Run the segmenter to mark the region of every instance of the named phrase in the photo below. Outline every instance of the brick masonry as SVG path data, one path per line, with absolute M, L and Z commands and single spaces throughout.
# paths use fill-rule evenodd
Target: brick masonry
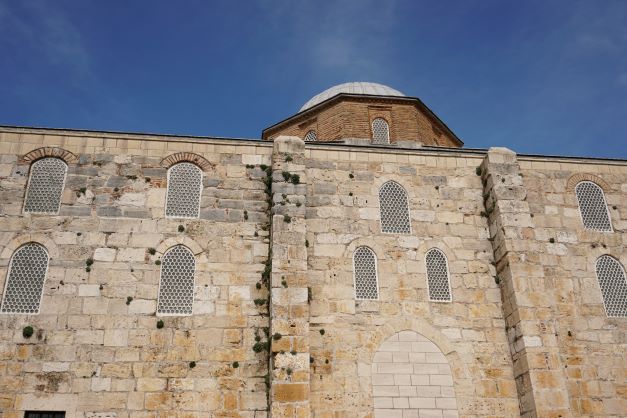
M 372 139 L 372 121 L 378 117 L 385 119 L 389 126 L 390 132 L 390 142 L 395 143 L 400 141 L 435 146 L 456 147 L 460 146 L 459 142 L 447 133 L 433 117 L 429 116 L 414 103 L 400 102 L 392 100 L 388 103 L 370 102 L 354 98 L 345 98 L 331 102 L 322 108 L 309 111 L 301 117 L 283 123 L 264 132 L 263 139 L 273 139 L 283 135 L 290 135 L 304 138 L 308 131 L 315 130 L 318 141 L 333 141 L 345 138 Z
M 0 289 L 4 289 L 11 254 L 25 242 L 35 241 L 45 246 L 51 256 L 40 315 L 0 315 L 0 417 L 22 418 L 24 409 L 65 410 L 69 418 L 226 417 L 319 417 L 444 416 L 624 416 L 627 405 L 626 319 L 606 317 L 593 263 L 601 254 L 610 254 L 627 266 L 624 231 L 627 226 L 627 163 L 620 161 L 519 156 L 507 150 L 480 151 L 307 145 L 292 137 L 268 142 L 15 128 L 1 128 L 0 137 Z M 172 245 L 185 244 L 196 256 L 194 315 L 185 317 L 155 317 L 160 267 L 155 263 Z M 68 161 L 68 173 L 59 216 L 22 214 L 30 161 L 46 147 Z M 203 187 L 199 220 L 167 219 L 164 214 L 167 173 L 164 161 L 202 157 Z M 614 231 L 603 233 L 583 230 L 571 179 L 602 179 Z M 379 226 L 378 187 L 393 179 L 408 191 L 412 234 L 383 234 Z M 368 245 L 377 256 L 380 300 L 354 300 L 352 254 L 359 245 Z M 424 255 L 435 246 L 448 258 L 452 297 L 450 304 L 428 301 Z M 406 338 L 418 338 L 396 356 L 403 368 L 395 369 L 394 344 Z M 258 285 L 270 256 L 270 290 Z M 266 342 L 265 328 L 271 340 L 270 351 L 253 351 L 258 338 Z M 21 331 L 26 324 L 36 328 L 33 337 L 25 340 Z M 282 172 L 299 175 L 298 185 L 285 180 Z M 268 197 L 264 164 L 273 173 Z M 85 261 L 91 257 L 95 260 L 88 273 Z

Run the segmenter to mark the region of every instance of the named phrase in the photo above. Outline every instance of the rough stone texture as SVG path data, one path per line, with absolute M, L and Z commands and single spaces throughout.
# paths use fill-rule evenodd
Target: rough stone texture
M 626 318 L 607 318 L 594 270 L 597 257 L 609 253 L 626 266 L 627 162 L 549 157 L 522 157 L 502 148 L 489 151 L 383 148 L 317 144 L 311 147 L 294 138 L 278 138 L 275 143 L 213 139 L 14 128 L 0 128 L 0 289 L 4 289 L 11 254 L 22 245 L 34 240 L 47 248 L 50 258 L 40 315 L 0 314 L 0 418 L 22 418 L 25 410 L 66 410 L 68 418 L 227 417 L 259 418 L 272 417 L 373 417 L 385 410 L 390 416 L 415 417 L 422 412 L 463 417 L 574 416 L 622 417 L 627 409 Z M 44 146 L 72 154 L 59 216 L 23 214 L 22 209 L 30 164 L 23 156 Z M 193 316 L 155 317 L 160 268 L 155 262 L 173 245 L 186 245 L 196 258 Z M 167 173 L 161 162 L 174 155 L 199 155 L 210 164 L 204 169 L 200 219 L 164 219 Z M 410 361 L 411 367 L 448 366 L 450 374 L 416 374 L 417 383 L 429 375 L 429 385 L 401 384 L 407 373 L 397 369 L 399 395 L 379 401 L 380 374 L 379 357 L 391 339 L 411 337 L 428 344 L 404 354 L 425 354 Z M 582 226 L 572 185 L 578 179 L 601 179 L 614 229 L 611 233 L 588 231 Z M 381 234 L 378 188 L 389 179 L 398 182 L 408 191 L 412 234 Z M 352 258 L 355 247 L 369 246 L 377 256 L 379 300 L 355 301 Z M 448 257 L 452 303 L 428 301 L 424 256 L 434 246 Z M 400 396 L 405 386 L 451 394 L 433 408 L 428 396 Z M 254 352 L 253 345 L 266 342 L 266 329 L 271 341 L 270 351 Z M 270 253 L 269 290 L 260 280 Z M 35 335 L 25 340 L 21 331 L 26 324 L 35 327 Z M 270 197 L 266 192 L 264 165 L 270 167 Z M 297 184 L 285 180 L 283 172 L 300 175 Z M 86 272 L 86 259 L 95 260 Z
M 544 395 L 540 399 L 542 407 L 554 410 L 552 405 L 560 401 L 549 388 L 557 383 L 547 371 L 561 364 L 562 376 L 566 391 L 560 397 L 565 397 L 570 416 L 624 416 L 627 409 L 627 318 L 607 318 L 595 271 L 596 260 L 602 255 L 610 255 L 619 260 L 623 267 L 627 266 L 627 236 L 624 232 L 627 228 L 627 168 L 625 162 L 583 161 L 553 161 L 549 159 L 519 157 L 518 162 L 533 224 L 533 234 L 524 240 L 515 242 L 521 257 L 525 257 L 525 269 L 519 273 L 529 278 L 525 284 L 523 303 L 533 309 L 528 317 L 531 322 L 521 337 L 528 339 L 527 334 L 549 349 L 552 355 L 547 358 L 533 356 L 528 359 L 528 368 L 539 370 L 535 392 Z M 604 191 L 614 232 L 601 232 L 587 230 L 583 227 L 574 190 L 568 186 L 582 180 L 597 181 Z
M 268 255 L 269 233 L 261 228 L 269 222 L 263 182 L 239 162 L 242 156 L 270 165 L 272 144 L 239 141 L 181 140 L 150 136 L 65 133 L 50 131 L 4 130 L 0 132 L 0 165 L 4 174 L 0 179 L 0 238 L 0 289 L 4 289 L 10 257 L 17 247 L 32 240 L 43 244 L 51 255 L 40 315 L 0 315 L 0 417 L 22 417 L 25 409 L 65 410 L 68 417 L 101 417 L 140 418 L 157 416 L 180 417 L 265 417 L 267 407 L 264 377 L 267 372 L 267 356 L 253 353 L 254 328 L 270 325 L 253 301 L 257 296 L 256 286 Z M 223 214 L 215 219 L 168 219 L 164 217 L 166 170 L 160 166 L 163 159 L 180 152 L 200 154 L 211 163 L 204 175 L 221 181 L 208 184 L 203 189 L 202 212 L 213 211 Z M 21 214 L 29 165 L 23 155 L 46 146 L 60 155 L 77 155 L 70 162 L 59 216 Z M 180 243 L 191 249 L 196 259 L 194 316 L 155 318 L 160 266 L 154 264 L 169 247 Z M 247 220 L 242 210 L 235 212 L 222 203 L 234 198 L 247 208 Z M 29 339 L 22 338 L 22 327 L 32 325 L 36 333 Z M 94 258 L 90 273 L 86 271 L 86 259 Z M 155 327 L 159 318 L 166 322 L 162 330 Z M 76 195 L 81 187 L 86 187 L 86 194 Z
M 304 142 L 296 137 L 280 137 L 274 140 L 272 198 L 274 204 L 272 218 L 272 241 L 271 305 L 270 305 L 272 348 L 270 411 L 272 418 L 288 417 L 293 418 L 309 416 L 310 371 L 309 362 L 309 311 L 307 279 L 306 223 L 305 219 L 306 191 L 307 182 L 304 161 Z M 285 172 L 291 176 L 298 176 L 298 181 L 286 177 Z
M 498 276 L 502 283 L 503 309 L 505 316 L 522 416 L 531 417 L 558 414 L 564 417 L 572 416 L 569 408 L 564 369 L 556 345 L 552 342 L 543 341 L 543 335 L 554 333 L 553 327 L 539 328 L 537 315 L 539 310 L 550 310 L 557 304 L 544 282 L 544 269 L 535 267 L 531 259 L 522 258 L 517 249 L 520 237 L 526 237 L 525 244 L 529 243 L 533 237 L 534 226 L 526 199 L 527 193 L 523 185 L 515 153 L 507 149 L 491 148 L 482 165 L 482 179 L 484 183 L 484 201 L 490 225 L 490 235 L 493 245 Z M 545 359 L 539 365 L 534 359 Z

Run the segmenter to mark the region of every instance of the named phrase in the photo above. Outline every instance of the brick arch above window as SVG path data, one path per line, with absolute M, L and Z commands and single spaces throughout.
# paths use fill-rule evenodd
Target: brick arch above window
M 171 154 L 163 159 L 160 164 L 164 168 L 168 169 L 174 165 L 181 162 L 189 162 L 194 164 L 201 168 L 205 172 L 213 169 L 214 165 L 205 158 L 197 154 L 188 152 L 181 152 L 179 153 Z
M 202 247 L 196 241 L 189 237 L 185 236 L 177 236 L 168 238 L 160 242 L 156 249 L 157 253 L 162 255 L 166 253 L 169 249 L 177 245 L 182 245 L 186 247 L 196 256 L 197 256 L 203 252 Z
M 587 173 L 576 173 L 569 178 L 567 182 L 567 190 L 572 192 L 579 183 L 583 181 L 589 181 L 595 183 L 602 188 L 605 193 L 611 190 L 611 186 L 607 182 L 601 178 L 595 175 Z
M 37 149 L 33 150 L 26 154 L 21 157 L 21 161 L 27 163 L 31 163 L 40 159 L 47 157 L 53 157 L 58 158 L 62 160 L 67 164 L 74 163 L 78 161 L 78 156 L 71 152 L 62 148 L 56 147 L 42 147 Z
M 591 181 L 585 180 L 578 183 L 575 187 L 575 193 L 577 200 L 583 225 L 586 229 L 603 232 L 613 232 L 612 224 L 603 189 L 597 184 Z
M 16 236 L 10 241 L 5 246 L 0 253 L 0 260 L 8 260 L 17 249 L 30 242 L 35 242 L 45 247 L 52 261 L 59 258 L 59 250 L 55 242 L 45 234 L 38 233 L 26 234 L 21 234 Z

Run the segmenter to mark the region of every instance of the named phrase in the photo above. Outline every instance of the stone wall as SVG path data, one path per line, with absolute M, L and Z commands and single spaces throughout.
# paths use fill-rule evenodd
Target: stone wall
M 0 409 L 2 418 L 22 417 L 25 409 L 65 410 L 69 417 L 114 416 L 118 418 L 166 416 L 189 417 L 223 416 L 266 417 L 267 353 L 254 353 L 255 331 L 269 326 L 265 306 L 255 306 L 254 299 L 267 297 L 267 290 L 256 288 L 269 252 L 268 203 L 263 181 L 266 175 L 259 164 L 271 164 L 272 144 L 254 142 L 66 132 L 17 130 L 0 133 L 0 211 L 0 289 L 4 289 L 8 264 L 13 251 L 27 241 L 43 243 L 51 255 L 40 315 L 0 315 Z M 45 146 L 62 148 L 76 155 L 75 162 L 68 157 L 69 168 L 59 216 L 21 214 L 29 170 L 28 152 Z M 160 269 L 156 263 L 169 247 L 182 243 L 195 253 L 196 265 L 193 316 L 155 316 Z M 164 215 L 167 165 L 182 159 L 193 161 L 204 169 L 200 219 L 167 219 Z M 35 335 L 27 340 L 22 335 L 22 328 L 29 325 L 35 329 Z M 164 328 L 157 329 L 158 320 L 164 320 Z M 87 273 L 87 259 L 94 259 Z
M 313 359 L 311 405 L 317 416 L 372 416 L 373 407 L 372 366 L 375 353 L 384 341 L 401 331 L 415 331 L 434 343 L 444 354 L 451 368 L 460 416 L 515 416 L 519 409 L 506 335 L 499 287 L 496 283 L 487 219 L 483 216 L 482 183 L 476 171 L 484 155 L 465 152 L 439 153 L 425 150 L 413 153 L 393 151 L 379 153 L 347 147 L 313 147 L 308 151 L 308 189 L 307 230 L 309 247 L 308 274 L 312 291 L 311 314 L 311 350 Z M 378 189 L 387 180 L 395 180 L 408 191 L 412 234 L 381 234 Z M 379 301 L 356 301 L 353 284 L 353 251 L 360 245 L 369 246 L 378 258 Z M 428 300 L 424 258 L 427 251 L 435 246 L 447 255 L 451 276 L 453 303 L 436 303 Z
M 525 262 L 534 273 L 526 284 L 529 297 L 526 301 L 538 308 L 528 319 L 532 322 L 527 332 L 543 347 L 550 347 L 552 355 L 547 358 L 531 358 L 528 365 L 543 370 L 561 368 L 560 379 L 567 393 L 566 407 L 570 409 L 570 416 L 624 416 L 627 409 L 627 318 L 607 318 L 595 272 L 595 261 L 602 255 L 611 255 L 627 267 L 627 236 L 624 232 L 627 228 L 627 167 L 624 162 L 600 161 L 561 161 L 519 157 L 520 170 L 533 226 L 533 236 L 520 243 Z M 593 181 L 603 188 L 614 232 L 600 232 L 584 229 L 580 215 L 574 187 L 581 180 Z M 545 371 L 540 383 L 552 391 L 557 382 L 548 379 Z M 555 400 L 552 395 L 543 406 L 554 408 Z
M 294 417 L 537 416 L 624 416 L 627 381 L 625 352 L 627 319 L 606 317 L 593 265 L 598 256 L 609 253 L 626 265 L 624 228 L 627 224 L 627 164 L 623 162 L 518 156 L 507 150 L 394 149 L 344 145 L 304 144 L 297 138 L 282 138 L 269 142 L 10 128 L 1 128 L 0 143 L 0 289 L 4 289 L 11 254 L 24 243 L 35 241 L 45 246 L 51 258 L 39 315 L 0 314 L 0 418 L 23 418 L 23 410 L 65 410 L 70 418 L 237 417 Z M 162 255 L 179 243 L 193 251 L 196 262 L 193 316 L 164 317 L 155 315 Z M 59 215 L 22 214 L 30 163 L 44 155 L 53 155 L 68 161 L 68 174 Z M 179 161 L 191 161 L 204 171 L 200 219 L 169 219 L 164 216 L 168 166 Z M 572 188 L 579 179 L 593 180 L 604 188 L 614 228 L 610 234 L 584 230 Z M 411 234 L 381 233 L 378 188 L 391 179 L 404 187 L 409 199 Z M 378 300 L 355 300 L 352 253 L 361 245 L 371 248 L 377 257 Z M 424 257 L 431 248 L 441 249 L 448 261 L 452 302 L 429 301 Z M 30 324 L 36 332 L 26 339 L 21 331 Z

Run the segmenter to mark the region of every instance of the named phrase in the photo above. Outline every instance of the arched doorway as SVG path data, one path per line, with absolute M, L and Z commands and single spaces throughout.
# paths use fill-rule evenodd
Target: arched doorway
M 374 357 L 372 365 L 372 378 L 375 418 L 408 418 L 437 417 L 441 418 L 458 417 L 458 413 L 450 365 L 444 355 L 436 345 L 428 339 L 415 331 L 401 331 L 387 339 L 379 348 Z

